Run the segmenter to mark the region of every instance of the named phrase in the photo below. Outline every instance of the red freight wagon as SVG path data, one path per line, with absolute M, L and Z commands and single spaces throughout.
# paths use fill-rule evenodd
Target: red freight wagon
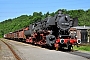
M 12 32 L 9 33 L 4 35 L 4 38 L 13 39 L 14 37 Z
M 21 40 L 25 41 L 26 37 L 24 34 L 24 31 L 29 29 L 28 28 L 27 26 L 26 28 L 24 28 L 18 31 L 18 39 Z
M 24 38 L 24 34 L 23 29 L 21 30 L 19 30 L 19 34 L 18 38 L 21 39 L 22 38 L 23 39 Z
M 14 38 L 17 39 L 18 39 L 18 31 L 15 31 L 14 34 Z
M 14 33 L 12 31 L 11 35 L 11 39 L 14 39 Z
M 11 34 L 9 32 L 8 37 L 9 38 L 11 38 Z
M 9 38 L 9 32 L 7 35 L 7 38 Z
M 8 34 L 6 34 L 5 33 L 4 38 L 8 38 Z
M 10 32 L 9 35 L 10 39 L 12 39 L 12 32 Z

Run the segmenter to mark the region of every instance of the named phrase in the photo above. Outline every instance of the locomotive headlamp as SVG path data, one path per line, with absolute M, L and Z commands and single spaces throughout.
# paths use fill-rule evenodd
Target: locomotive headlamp
M 81 44 L 81 39 L 77 39 L 77 43 L 80 44 Z
M 64 43 L 64 39 L 60 39 L 60 43 L 63 44 Z

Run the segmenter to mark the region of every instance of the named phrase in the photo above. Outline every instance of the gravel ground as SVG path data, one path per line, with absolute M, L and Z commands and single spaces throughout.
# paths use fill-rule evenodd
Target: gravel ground
M 0 40 L 0 60 L 16 60 L 16 59 L 8 47 Z
M 20 53 L 20 55 L 22 55 L 25 59 L 26 60 L 90 60 L 83 57 L 71 54 L 64 52 L 52 50 L 44 49 L 46 48 L 41 48 L 36 46 L 32 46 L 32 45 L 19 42 L 8 40 L 8 42 L 16 48 Z

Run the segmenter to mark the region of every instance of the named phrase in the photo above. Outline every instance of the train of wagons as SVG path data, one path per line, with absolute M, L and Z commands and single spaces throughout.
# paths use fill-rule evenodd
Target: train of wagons
M 72 35 L 76 33 L 70 33 L 70 28 L 76 26 L 77 26 L 78 23 L 76 21 L 78 20 L 74 18 L 72 18 L 67 14 L 63 14 L 62 11 L 58 11 L 58 12 L 55 16 L 51 17 L 51 16 L 48 17 L 43 20 L 38 21 L 29 25 L 29 26 L 19 30 L 12 32 L 9 33 L 4 35 L 4 38 L 17 40 L 21 41 L 25 41 L 25 42 L 37 45 L 44 46 L 52 48 L 55 48 L 57 50 L 63 48 L 68 48 L 66 49 L 71 50 L 72 46 L 75 45 L 76 45 L 80 44 L 80 40 L 79 38 L 78 40 L 76 35 Z

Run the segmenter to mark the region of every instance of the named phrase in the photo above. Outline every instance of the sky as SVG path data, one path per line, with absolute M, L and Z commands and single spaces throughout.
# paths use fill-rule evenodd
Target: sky
M 45 13 L 49 11 L 50 12 L 54 12 L 58 10 L 59 9 L 65 9 L 70 10 L 81 9 L 86 10 L 90 9 L 90 0 L 0 0 L 0 22 L 1 22 L 8 19 L 12 19 L 22 15 L 32 15 L 33 12 L 40 12 Z

